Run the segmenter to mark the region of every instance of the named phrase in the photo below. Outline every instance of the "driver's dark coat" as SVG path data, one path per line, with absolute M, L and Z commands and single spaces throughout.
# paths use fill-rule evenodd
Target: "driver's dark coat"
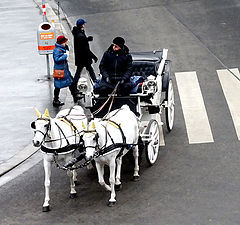
M 101 60 L 99 67 L 102 77 L 105 82 L 108 76 L 111 82 L 111 83 L 115 83 L 119 81 L 124 80 L 125 82 L 129 81 L 130 78 L 132 74 L 132 57 L 129 53 L 129 51 L 128 47 L 124 45 L 124 48 L 118 51 L 114 51 L 113 49 L 113 45 L 112 44 L 104 54 Z
M 74 37 L 74 45 L 75 61 L 75 65 L 77 66 L 81 65 L 85 66 L 90 64 L 92 63 L 92 59 L 96 57 L 92 51 L 90 49 L 88 41 L 89 42 L 84 30 L 81 30 L 81 28 L 76 26 L 74 26 L 72 32 L 72 33 Z

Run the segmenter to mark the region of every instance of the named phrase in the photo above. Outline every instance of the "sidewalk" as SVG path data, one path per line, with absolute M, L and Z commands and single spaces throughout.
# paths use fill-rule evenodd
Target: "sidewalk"
M 45 108 L 48 108 L 52 117 L 59 111 L 52 107 L 53 91 L 53 82 L 45 80 L 47 72 L 46 61 L 46 57 L 38 55 L 37 46 L 37 30 L 38 26 L 42 21 L 42 15 L 40 9 L 36 3 L 40 3 L 41 7 L 41 1 L 17 0 L 3 0 L 0 9 L 0 25 L 2 28 L 0 31 L 1 38 L 0 53 L 1 51 L 0 60 L 1 86 L 0 91 L 1 102 L 0 103 L 0 125 L 1 123 L 0 135 L 1 139 L 0 144 L 0 176 L 6 173 L 36 152 L 39 149 L 33 148 L 31 142 L 33 134 L 29 124 L 37 118 L 34 109 L 36 106 L 40 112 L 44 112 Z M 68 94 L 68 90 L 64 90 L 60 93 L 63 100 L 67 98 Z M 53 64 L 51 54 L 50 57 L 50 66 L 51 72 Z M 49 15 L 54 17 L 50 11 Z M 58 23 L 55 27 L 59 29 Z

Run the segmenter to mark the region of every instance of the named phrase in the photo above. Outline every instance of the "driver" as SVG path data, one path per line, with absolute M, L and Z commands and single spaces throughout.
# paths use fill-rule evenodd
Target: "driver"
M 125 95 L 129 95 L 131 88 L 130 78 L 132 74 L 132 57 L 129 53 L 129 49 L 125 44 L 124 38 L 120 37 L 113 38 L 113 42 L 106 52 L 104 54 L 102 58 L 99 66 L 100 72 L 102 76 L 102 79 L 97 81 L 94 86 L 94 93 L 99 94 L 101 96 L 105 96 L 111 93 L 114 89 L 117 83 L 119 82 L 117 94 L 125 96 Z

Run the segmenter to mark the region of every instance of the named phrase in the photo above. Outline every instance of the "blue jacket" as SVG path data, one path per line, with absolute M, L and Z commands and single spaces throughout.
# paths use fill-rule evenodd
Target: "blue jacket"
M 64 45 L 58 44 L 56 43 L 53 51 L 54 69 L 56 69 L 63 70 L 64 68 L 65 75 L 63 79 L 60 79 L 54 78 L 54 86 L 57 88 L 62 88 L 67 87 L 71 85 L 73 79 L 71 75 L 71 73 L 68 66 L 67 55 L 63 53 L 66 53 L 66 47 L 62 46 Z

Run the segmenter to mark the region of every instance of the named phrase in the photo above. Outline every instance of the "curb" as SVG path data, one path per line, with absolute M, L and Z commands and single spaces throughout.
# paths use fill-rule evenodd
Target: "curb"
M 33 144 L 29 144 L 23 149 L 14 155 L 14 156 L 0 164 L 0 177 L 2 176 L 16 167 L 25 161 L 29 158 L 39 150 L 39 148 L 36 149 L 36 148 L 31 145 Z M 62 33 L 67 36 L 67 33 L 65 29 L 59 20 L 60 17 L 56 15 L 56 14 L 52 8 L 47 2 L 46 5 L 47 20 L 49 21 L 53 21 L 54 19 L 54 23 L 56 34 L 62 34 Z M 34 3 L 38 6 L 41 11 L 42 8 L 42 1 L 40 0 L 33 0 Z M 70 56 L 69 64 L 71 64 L 73 61 L 73 53 L 71 58 Z M 68 26 L 70 26 L 69 22 L 68 21 Z M 66 15 L 63 16 L 66 18 Z
M 32 146 L 32 144 L 29 144 L 29 145 L 9 159 L 5 161 L 5 162 L 0 165 L 0 177 L 16 167 L 23 162 L 29 158 L 35 153 L 39 150 Z

